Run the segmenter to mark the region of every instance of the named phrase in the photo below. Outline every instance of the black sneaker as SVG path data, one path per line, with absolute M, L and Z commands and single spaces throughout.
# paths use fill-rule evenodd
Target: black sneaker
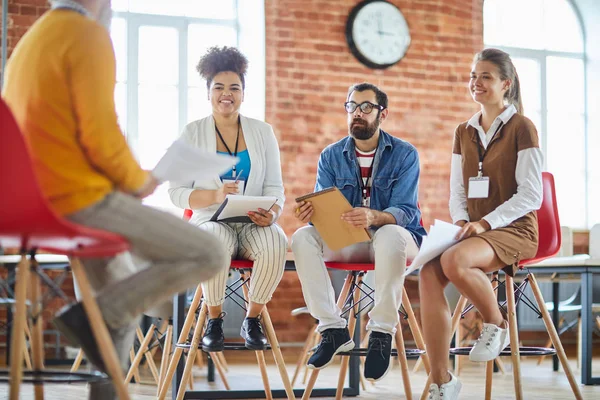
M 224 350 L 224 340 L 223 323 L 223 319 L 226 314 L 223 311 L 218 317 L 213 319 L 209 319 L 207 325 L 204 335 L 202 339 L 202 350 L 205 352 L 219 352 Z
M 322 338 L 321 341 L 308 361 L 307 366 L 312 369 L 321 369 L 327 367 L 332 361 L 334 356 L 339 353 L 349 351 L 354 348 L 354 343 L 350 336 L 347 328 L 333 328 L 324 330 L 321 334 Z
M 372 331 L 370 335 L 364 369 L 364 377 L 368 380 L 374 382 L 383 378 L 389 370 L 391 365 L 390 361 L 392 336 L 391 334 L 383 333 Z
M 246 317 L 242 324 L 240 335 L 245 341 L 245 348 L 252 350 L 265 350 L 267 346 L 267 339 L 264 334 L 262 328 L 259 318 L 252 318 Z

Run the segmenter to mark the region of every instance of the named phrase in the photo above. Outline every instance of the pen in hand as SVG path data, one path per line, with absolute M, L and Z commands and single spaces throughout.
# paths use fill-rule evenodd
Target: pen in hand
M 243 170 L 239 170 L 241 171 L 237 174 L 237 177 L 234 182 L 236 184 L 238 183 L 241 178 L 241 174 L 243 173 Z

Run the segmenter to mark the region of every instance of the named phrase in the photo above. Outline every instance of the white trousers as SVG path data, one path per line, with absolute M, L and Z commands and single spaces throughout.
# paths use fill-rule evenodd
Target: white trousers
M 306 304 L 312 316 L 320 321 L 317 329 L 321 332 L 326 329 L 346 327 L 346 320 L 340 316 L 341 312 L 337 305 L 329 274 L 324 261 L 331 261 L 375 264 L 374 278 L 375 300 L 374 306 L 369 313 L 370 320 L 366 329 L 394 335 L 399 319 L 399 309 L 401 304 L 404 279 L 403 275 L 408 259 L 412 260 L 418 252 L 418 247 L 410 233 L 404 228 L 397 225 L 385 225 L 374 232 L 370 242 L 357 243 L 335 252 L 330 250 L 325 244 L 314 226 L 308 226 L 301 228 L 294 233 L 291 246 L 294 254 L 296 268 L 301 284 Z
M 232 259 L 245 259 L 254 261 L 250 283 L 249 294 L 250 301 L 260 304 L 265 304 L 269 302 L 283 275 L 285 264 L 285 258 L 287 250 L 287 239 L 282 229 L 276 224 L 266 227 L 260 227 L 253 223 L 225 223 L 208 221 L 199 225 L 200 229 L 210 232 L 217 236 L 224 245 L 226 250 Z M 229 268 L 223 268 L 220 273 L 210 280 L 202 283 L 203 293 L 208 306 L 218 306 L 224 303 L 225 288 L 229 273 Z

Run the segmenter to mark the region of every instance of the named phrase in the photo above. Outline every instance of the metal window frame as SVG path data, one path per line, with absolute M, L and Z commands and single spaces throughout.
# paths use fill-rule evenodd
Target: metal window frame
M 495 44 L 484 43 L 485 48 L 492 46 L 519 58 L 533 59 L 538 62 L 540 66 L 540 89 L 541 103 L 540 107 L 541 119 L 540 133 L 542 137 L 542 153 L 546 156 L 548 139 L 547 134 L 548 119 L 546 74 L 547 72 L 547 57 L 556 57 L 576 59 L 583 61 L 583 85 L 584 107 L 583 112 L 584 128 L 584 177 L 585 181 L 584 190 L 584 228 L 589 229 L 591 226 L 589 218 L 590 214 L 589 209 L 590 183 L 589 178 L 589 152 L 588 145 L 589 137 L 588 82 L 588 58 L 586 53 L 587 45 L 587 39 L 581 14 L 578 8 L 573 0 L 564 0 L 568 2 L 576 17 L 579 24 L 580 33 L 582 38 L 583 52 L 569 52 L 533 49 L 512 47 Z M 544 169 L 547 169 L 547 157 L 544 158 Z

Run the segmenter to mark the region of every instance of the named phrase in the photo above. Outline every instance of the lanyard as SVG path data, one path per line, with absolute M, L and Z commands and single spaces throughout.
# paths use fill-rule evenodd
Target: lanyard
M 240 134 L 240 118 L 238 115 L 238 127 L 236 140 L 235 145 L 234 153 L 232 153 L 230 149 L 224 140 L 215 122 L 215 129 L 218 136 L 220 140 L 225 147 L 230 156 L 232 156 L 237 157 L 238 151 L 238 146 Z M 236 178 L 236 166 L 235 164 L 232 168 L 232 174 L 233 178 Z
M 369 183 L 369 179 L 370 179 L 372 183 L 373 165 L 376 156 L 376 152 L 374 152 L 372 160 L 369 169 L 371 173 L 369 174 L 371 175 L 366 178 L 366 182 L 363 181 L 362 172 L 360 164 L 357 157 L 357 165 L 359 169 L 359 183 L 361 188 L 362 194 L 362 205 L 363 207 L 367 207 L 367 190 Z
M 482 146 L 481 140 L 477 134 L 477 147 L 479 158 L 478 169 L 478 173 L 477 177 L 481 178 L 483 175 L 483 169 L 482 171 L 484 157 L 487 153 L 487 149 L 482 150 L 483 144 Z M 503 122 L 501 122 L 491 138 L 490 141 L 494 138 L 503 125 Z M 488 143 L 488 147 L 489 145 L 491 143 Z

